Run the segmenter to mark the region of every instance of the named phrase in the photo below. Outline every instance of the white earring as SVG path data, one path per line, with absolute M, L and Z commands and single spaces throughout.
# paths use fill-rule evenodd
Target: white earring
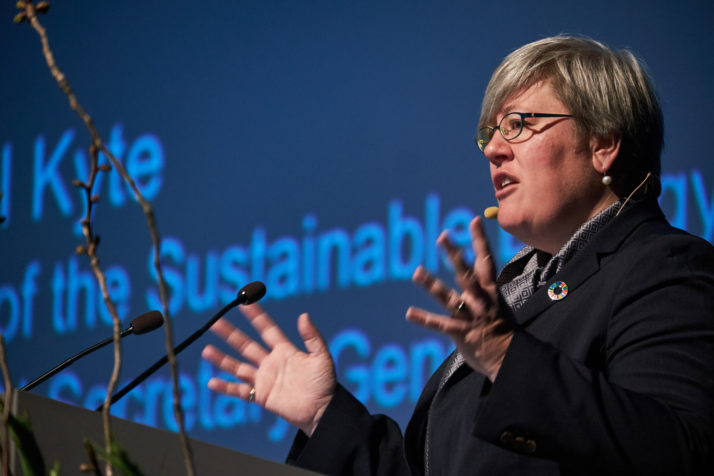
M 612 177 L 606 174 L 602 177 L 602 181 L 603 185 L 607 186 L 611 184 L 612 182 Z

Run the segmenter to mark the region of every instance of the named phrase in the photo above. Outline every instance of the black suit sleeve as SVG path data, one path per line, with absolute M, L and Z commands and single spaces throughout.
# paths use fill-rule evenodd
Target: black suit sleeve
M 548 344 L 524 331 L 517 331 L 496 380 L 488 394 L 482 397 L 474 427 L 474 436 L 514 450 L 561 462 L 562 467 L 595 474 L 711 474 L 714 433 L 714 261 L 710 245 L 682 235 L 668 238 L 666 242 L 639 244 L 636 252 L 630 252 L 626 261 L 617 264 L 617 275 L 611 275 L 602 294 L 592 293 L 592 306 L 609 313 L 603 345 L 603 368 L 593 368 L 573 359 L 554 345 Z M 579 319 L 576 314 L 566 319 Z
M 408 475 L 409 471 L 404 454 L 402 433 L 397 423 L 383 415 L 370 415 L 366 408 L 342 386 L 338 385 L 336 392 L 311 438 L 299 430 L 287 459 L 287 463 L 307 469 L 330 475 Z

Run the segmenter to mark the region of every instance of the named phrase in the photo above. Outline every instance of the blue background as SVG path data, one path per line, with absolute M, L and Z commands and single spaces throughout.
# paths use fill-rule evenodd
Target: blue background
M 47 28 L 55 58 L 103 136 L 135 171 L 146 170 L 139 182 L 156 209 L 159 228 L 168 245 L 164 262 L 172 284 L 176 343 L 198 328 L 245 282 L 259 278 L 268 284 L 265 306 L 294 339 L 296 315 L 309 310 L 337 357 L 340 380 L 374 411 L 389 414 L 405 425 L 423 381 L 449 350 L 447 340 L 404 322 L 407 305 L 436 306 L 407 278 L 417 262 L 425 262 L 447 279 L 450 274 L 433 250 L 433 240 L 449 216 L 458 238 L 467 217 L 494 203 L 487 163 L 472 141 L 483 92 L 491 73 L 505 55 L 522 44 L 558 33 L 583 33 L 614 47 L 630 47 L 647 63 L 659 92 L 665 116 L 666 146 L 663 157 L 663 208 L 675 224 L 712 241 L 714 230 L 714 171 L 710 154 L 714 36 L 711 32 L 714 9 L 709 2 L 445 2 L 244 1 L 204 4 L 192 2 L 57 2 L 41 21 Z M 26 24 L 12 25 L 13 1 L 0 6 L 0 188 L 4 193 L 0 211 L 9 221 L 0 227 L 0 321 L 14 383 L 20 386 L 76 351 L 111 334 L 84 258 L 72 254 L 80 240 L 76 222 L 83 214 L 82 198 L 71 185 L 90 139 L 47 70 L 37 35 Z M 256 407 L 208 393 L 203 383 L 213 371 L 198 358 L 202 346 L 219 340 L 209 334 L 180 356 L 191 436 L 264 457 L 282 461 L 295 431 Z M 102 239 L 99 252 L 104 268 L 110 271 L 125 322 L 151 308 L 150 240 L 141 211 L 116 179 L 105 176 L 93 227 Z M 34 391 L 77 404 L 98 403 L 110 374 L 112 358 L 109 348 L 81 361 Z M 168 369 L 162 370 L 117 410 L 125 417 L 171 429 L 171 416 L 166 414 Z M 122 380 L 127 382 L 164 353 L 163 332 L 124 339 Z M 336 253 L 314 265 L 313 282 L 305 278 L 305 249 L 332 238 L 348 243 L 348 259 L 341 264 Z M 491 222 L 487 228 L 501 265 L 512 254 L 515 244 Z M 238 311 L 229 318 L 246 330 Z

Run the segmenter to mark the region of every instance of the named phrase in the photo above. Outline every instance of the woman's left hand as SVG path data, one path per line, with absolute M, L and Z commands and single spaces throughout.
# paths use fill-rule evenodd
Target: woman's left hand
M 485 375 L 493 382 L 496 378 L 513 335 L 513 331 L 503 318 L 503 314 L 508 309 L 502 309 L 496 282 L 496 270 L 481 218 L 477 217 L 471 221 L 470 228 L 475 259 L 472 267 L 464 261 L 462 251 L 450 241 L 446 232 L 442 233 L 436 243 L 444 247 L 455 270 L 455 278 L 463 292 L 459 292 L 431 274 L 422 265 L 417 268 L 412 277 L 413 281 L 423 286 L 451 315 L 433 313 L 417 307 L 411 307 L 407 310 L 406 317 L 409 321 L 447 334 L 455 343 L 457 349 L 463 356 L 468 365 L 476 371 Z

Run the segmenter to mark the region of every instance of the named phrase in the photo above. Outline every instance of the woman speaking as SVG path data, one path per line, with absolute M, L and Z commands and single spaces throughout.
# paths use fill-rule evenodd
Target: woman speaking
M 480 216 L 470 225 L 475 261 L 468 264 L 445 232 L 438 239 L 454 266 L 457 290 L 418 267 L 412 278 L 440 303 L 441 313 L 409 307 L 406 320 L 448 335 L 457 347 L 426 384 L 403 437 L 397 423 L 382 415 L 373 415 L 335 379 L 334 365 L 324 341 L 306 313 L 298 317 L 298 328 L 308 352 L 297 349 L 257 304 L 244 308 L 244 314 L 262 337 L 261 345 L 223 319 L 212 328 L 243 357 L 239 361 L 208 345 L 202 356 L 241 380 L 239 384 L 212 378 L 209 388 L 259 404 L 300 428 L 287 462 L 326 474 L 529 475 L 588 474 L 709 475 L 714 473 L 714 248 L 707 242 L 668 225 L 658 205 L 660 160 L 663 138 L 662 114 L 649 77 L 630 51 L 614 51 L 591 39 L 559 36 L 527 44 L 506 57 L 494 73 L 485 92 L 476 142 L 488 161 L 501 227 L 526 244 L 497 275 Z

